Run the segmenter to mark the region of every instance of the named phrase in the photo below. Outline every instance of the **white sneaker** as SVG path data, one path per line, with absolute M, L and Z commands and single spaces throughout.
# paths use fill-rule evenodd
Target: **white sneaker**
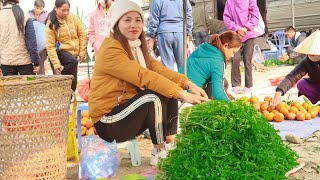
M 165 146 L 166 150 L 169 151 L 173 150 L 177 147 L 176 144 L 177 143 L 166 143 Z
M 158 163 L 160 158 L 162 158 L 163 159 L 167 157 L 167 150 L 164 148 L 159 149 L 153 148 L 151 156 L 150 164 L 154 166 L 156 166 Z

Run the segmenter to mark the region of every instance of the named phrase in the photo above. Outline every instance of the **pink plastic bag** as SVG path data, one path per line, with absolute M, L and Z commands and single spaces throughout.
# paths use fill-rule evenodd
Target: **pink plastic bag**
M 77 89 L 80 96 L 83 100 L 88 101 L 89 94 L 90 90 L 90 84 L 91 78 L 87 77 L 83 79 L 78 82 L 78 86 Z

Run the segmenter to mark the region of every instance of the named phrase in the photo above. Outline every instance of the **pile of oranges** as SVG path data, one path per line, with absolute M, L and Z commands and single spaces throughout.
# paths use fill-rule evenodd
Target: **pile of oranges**
M 88 111 L 81 111 L 81 132 L 82 136 L 88 136 L 95 133 L 95 132 L 92 120 L 91 119 L 90 115 Z
M 320 106 L 312 106 L 312 104 L 308 101 L 301 103 L 298 101 L 291 102 L 289 103 L 285 102 L 281 102 L 274 108 L 270 107 L 269 105 L 272 98 L 271 96 L 265 96 L 264 101 L 260 102 L 258 97 L 254 96 L 249 97 L 243 96 L 240 100 L 253 105 L 254 109 L 262 113 L 262 115 L 266 117 L 268 121 L 272 121 L 281 122 L 285 120 L 296 120 L 300 121 L 309 120 L 316 117 L 318 115 L 320 115 Z

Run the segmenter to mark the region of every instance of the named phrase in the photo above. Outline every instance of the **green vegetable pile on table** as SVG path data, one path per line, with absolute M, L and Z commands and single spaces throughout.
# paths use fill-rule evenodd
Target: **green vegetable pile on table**
M 177 136 L 177 149 L 170 151 L 168 158 L 160 161 L 159 166 L 160 171 L 157 177 L 159 179 L 258 179 L 286 179 L 285 174 L 297 165 L 297 154 L 286 145 L 283 142 L 275 129 L 267 121 L 267 119 L 255 111 L 253 107 L 238 101 L 230 103 L 223 101 L 215 100 L 184 109 L 180 116 L 181 134 Z
M 263 64 L 263 65 L 267 67 L 276 66 L 288 64 L 289 65 L 294 65 L 294 61 L 293 59 L 289 59 L 285 61 L 283 61 L 276 59 L 269 59 L 261 63 Z

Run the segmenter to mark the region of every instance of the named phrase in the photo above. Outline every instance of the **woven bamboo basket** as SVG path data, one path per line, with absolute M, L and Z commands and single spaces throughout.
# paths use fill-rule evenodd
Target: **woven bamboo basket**
M 67 167 L 67 127 L 69 112 L 71 93 L 71 83 L 73 76 L 6 76 L 0 78 L 0 173 L 0 179 L 19 179 L 23 180 L 48 179 L 65 179 Z

